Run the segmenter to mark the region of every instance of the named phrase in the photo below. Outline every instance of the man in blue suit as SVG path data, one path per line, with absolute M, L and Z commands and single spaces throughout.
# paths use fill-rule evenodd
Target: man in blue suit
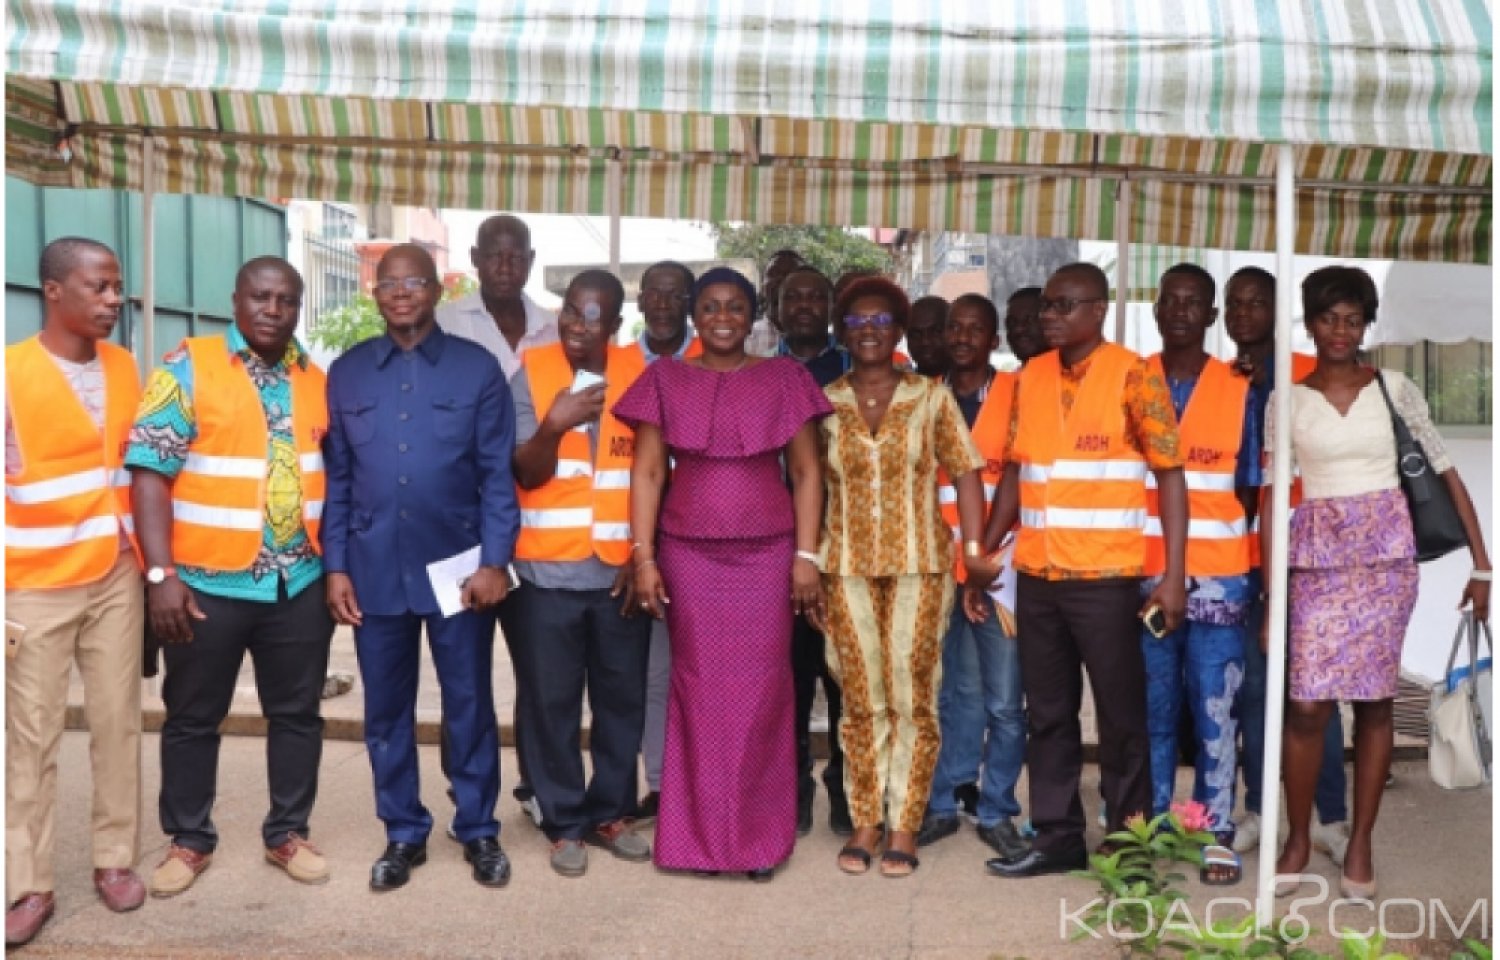
M 429 253 L 413 244 L 390 248 L 378 264 L 374 298 L 386 324 L 386 335 L 363 342 L 334 361 L 328 376 L 329 426 L 325 454 L 328 488 L 322 531 L 329 607 L 338 623 L 352 625 L 365 689 L 366 741 L 374 775 L 377 814 L 386 826 L 388 846 L 372 868 L 371 888 L 378 891 L 400 888 L 424 859 L 433 817 L 420 801 L 414 723 L 421 629 L 426 627 L 451 742 L 451 778 L 457 809 L 453 828 L 478 883 L 503 887 L 511 867 L 498 842 L 499 745 L 491 682 L 494 609 L 508 593 L 506 573 L 519 529 L 519 513 L 511 470 L 515 423 L 511 396 L 494 356 L 470 341 L 447 335 L 436 325 L 434 309 L 443 291 Z M 462 587 L 462 610 L 444 618 L 427 577 L 426 565 L 479 546 L 479 568 Z

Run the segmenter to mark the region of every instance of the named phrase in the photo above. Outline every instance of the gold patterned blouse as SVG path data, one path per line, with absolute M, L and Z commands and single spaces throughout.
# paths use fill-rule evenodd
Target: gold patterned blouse
M 906 372 L 898 384 L 877 432 L 872 435 L 859 411 L 859 403 L 847 374 L 824 389 L 835 411 L 820 424 L 826 503 L 821 548 L 824 572 L 830 575 L 872 577 L 951 572 L 954 549 L 950 530 L 940 514 L 936 473 L 940 464 L 954 478 L 984 465 L 951 392 L 941 381 Z

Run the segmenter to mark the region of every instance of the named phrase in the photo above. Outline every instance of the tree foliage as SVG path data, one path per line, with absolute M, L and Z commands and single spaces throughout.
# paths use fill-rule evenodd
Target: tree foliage
M 311 341 L 324 349 L 341 353 L 363 341 L 382 334 L 386 328 L 372 295 L 360 291 L 348 304 L 321 314 L 308 336 Z M 462 298 L 477 289 L 477 283 L 471 277 L 461 276 L 446 285 L 442 301 Z
M 861 269 L 889 270 L 892 264 L 889 254 L 880 246 L 867 238 L 837 227 L 794 225 L 776 225 L 712 223 L 710 229 L 715 238 L 717 256 L 721 258 L 750 258 L 762 269 L 772 253 L 783 248 L 795 250 L 809 263 L 834 281 L 846 271 Z

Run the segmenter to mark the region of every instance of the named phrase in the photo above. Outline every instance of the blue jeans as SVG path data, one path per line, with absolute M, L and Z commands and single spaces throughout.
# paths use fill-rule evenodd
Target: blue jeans
M 1017 639 L 1006 635 L 992 606 L 985 622 L 970 624 L 959 604 L 955 604 L 942 652 L 943 675 L 939 693 L 939 717 L 942 742 L 928 806 L 931 815 L 954 815 L 958 809 L 953 790 L 962 783 L 974 782 L 982 751 L 983 770 L 978 811 L 979 825 L 988 827 L 1022 812 L 1014 791 L 1025 760 L 1026 720 Z
M 1236 764 L 1236 723 L 1233 706 L 1244 675 L 1243 626 L 1213 624 L 1189 620 L 1161 639 L 1141 631 L 1147 682 L 1146 698 L 1151 760 L 1153 815 L 1165 812 L 1172 802 L 1178 754 L 1178 733 L 1184 698 L 1193 717 L 1197 738 L 1193 799 L 1205 805 L 1214 833 L 1232 829 Z
M 1259 637 L 1265 610 L 1264 603 L 1253 604 L 1247 619 L 1244 649 L 1245 675 L 1238 703 L 1240 722 L 1243 737 L 1241 754 L 1246 795 L 1245 805 L 1248 812 L 1259 814 L 1263 781 L 1264 735 L 1267 671 L 1266 655 L 1260 649 Z M 1347 786 L 1344 762 L 1344 734 L 1340 710 L 1334 709 L 1325 733 L 1323 760 L 1315 790 L 1315 804 L 1319 821 L 1326 824 L 1342 822 L 1348 819 L 1346 799 Z

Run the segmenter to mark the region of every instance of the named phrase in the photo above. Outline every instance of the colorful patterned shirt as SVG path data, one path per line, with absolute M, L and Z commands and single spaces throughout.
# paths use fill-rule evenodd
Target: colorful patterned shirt
M 227 349 L 240 359 L 256 387 L 269 425 L 265 519 L 261 550 L 248 570 L 220 571 L 179 564 L 177 574 L 188 585 L 211 595 L 261 602 L 276 602 L 282 580 L 288 597 L 296 595 L 323 575 L 322 563 L 302 523 L 302 494 L 296 468 L 297 458 L 293 434 L 290 364 L 305 368 L 310 361 L 303 347 L 294 339 L 279 363 L 268 366 L 248 345 L 235 327 L 227 333 Z M 179 348 L 166 356 L 165 365 L 152 373 L 130 439 L 125 464 L 174 478 L 181 472 L 198 428 L 193 406 L 193 369 L 186 349 Z
M 954 478 L 983 467 L 985 462 L 975 446 L 951 391 L 940 381 L 905 372 L 897 386 L 877 432 L 872 435 L 860 412 L 859 401 L 846 374 L 824 389 L 835 413 L 821 422 L 824 473 L 827 496 L 822 544 L 824 572 L 831 575 L 869 577 L 945 573 L 953 568 L 952 532 L 940 513 L 936 477 L 939 464 Z
M 1134 450 L 1142 454 L 1149 469 L 1162 470 L 1182 467 L 1178 427 L 1170 393 L 1164 379 L 1156 374 L 1144 358 L 1137 359 L 1125 378 L 1122 398 L 1127 430 L 1127 441 Z M 1026 574 L 1050 580 L 1084 580 L 1144 576 L 1143 566 L 1087 571 L 1069 570 L 1048 565 L 1038 569 L 1019 563 L 1016 569 Z M 1069 414 L 1092 359 L 1092 355 L 1071 366 L 1061 365 L 1061 407 L 1065 417 Z M 1015 443 L 1021 411 L 1019 396 L 1013 407 L 1006 449 L 1011 450 Z

